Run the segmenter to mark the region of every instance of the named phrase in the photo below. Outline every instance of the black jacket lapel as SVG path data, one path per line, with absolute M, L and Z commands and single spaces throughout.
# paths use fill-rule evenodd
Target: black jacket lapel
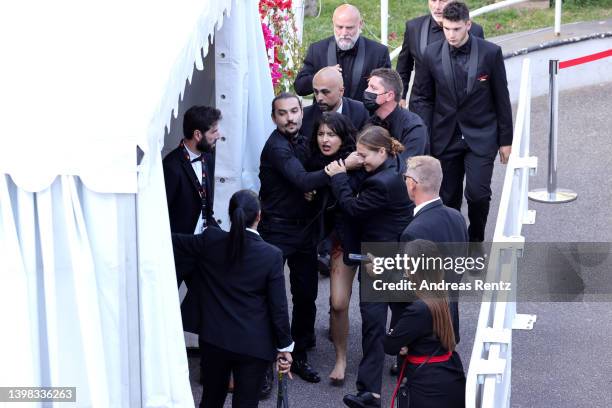
M 420 31 L 420 39 L 419 43 L 420 45 L 419 49 L 421 54 L 421 59 L 422 59 L 426 49 L 428 42 L 428 38 L 430 23 L 430 16 L 426 17 L 428 18 L 424 18 L 421 24 Z
M 334 38 L 333 36 L 329 42 L 327 52 L 327 66 L 333 66 L 337 65 L 336 48 L 336 43 Z
M 445 40 L 442 44 L 441 56 L 442 60 L 442 66 L 443 70 L 449 89 L 451 95 L 456 106 L 457 103 L 457 97 L 455 87 L 455 83 L 450 58 L 450 52 L 449 48 L 450 46 Z
M 478 57 L 479 59 L 478 50 L 478 39 L 472 36 L 470 56 L 468 67 L 467 90 L 466 95 L 469 95 L 473 87 L 475 80 L 478 64 Z
M 365 41 L 361 35 L 358 41 L 358 49 L 356 58 L 353 65 L 353 69 L 351 81 L 351 87 L 349 95 L 353 97 L 359 97 L 355 93 L 358 88 L 360 80 L 362 76 L 362 72 L 364 68 L 365 58 Z

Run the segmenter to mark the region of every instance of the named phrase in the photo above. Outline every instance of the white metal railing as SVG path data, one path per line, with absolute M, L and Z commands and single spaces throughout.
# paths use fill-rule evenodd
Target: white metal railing
M 512 342 L 512 329 L 531 329 L 536 320 L 536 315 L 516 315 L 517 269 L 517 258 L 522 256 L 524 237 L 520 235 L 523 224 L 533 224 L 535 220 L 535 211 L 528 210 L 529 177 L 534 174 L 537 167 L 537 158 L 529 155 L 530 139 L 531 82 L 530 61 L 527 57 L 523 62 L 518 106 L 514 130 L 512 150 L 506 170 L 486 277 L 487 282 L 510 282 L 513 292 L 485 292 L 482 300 L 466 384 L 466 408 L 501 408 L 510 406 Z

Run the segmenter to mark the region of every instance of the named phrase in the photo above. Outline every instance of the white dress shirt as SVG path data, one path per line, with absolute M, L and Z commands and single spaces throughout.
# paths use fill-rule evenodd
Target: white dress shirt
M 199 182 L 202 183 L 202 163 L 200 159 L 194 162 L 191 160 L 193 160 L 201 156 L 193 152 L 185 145 L 185 147 L 189 155 L 189 160 L 193 162 L 191 162 L 191 165 Z M 198 221 L 194 230 L 194 234 L 198 234 L 202 232 L 204 228 L 204 222 L 202 213 L 200 210 L 200 214 L 198 217 Z
M 413 216 L 416 216 L 419 211 L 424 207 L 429 204 L 434 202 L 441 199 L 439 198 L 441 197 L 437 197 L 433 199 L 422 203 L 416 206 L 413 211 Z

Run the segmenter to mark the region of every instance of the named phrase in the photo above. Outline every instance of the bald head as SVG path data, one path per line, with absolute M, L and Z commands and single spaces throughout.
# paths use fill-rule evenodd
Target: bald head
M 316 73 L 313 79 L 313 91 L 316 103 L 321 111 L 336 111 L 340 105 L 344 90 L 342 75 L 339 70 L 333 67 L 324 67 Z
M 344 50 L 351 49 L 355 44 L 361 32 L 362 22 L 361 16 L 359 11 L 355 6 L 348 4 L 343 4 L 336 8 L 332 18 L 334 29 L 334 35 L 339 49 Z

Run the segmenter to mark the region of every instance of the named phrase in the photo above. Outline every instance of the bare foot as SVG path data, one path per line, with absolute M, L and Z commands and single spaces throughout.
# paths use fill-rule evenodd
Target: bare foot
M 335 382 L 340 382 L 344 380 L 346 367 L 346 363 L 337 362 L 335 365 L 334 369 L 332 371 L 329 376 L 330 380 L 334 381 Z

